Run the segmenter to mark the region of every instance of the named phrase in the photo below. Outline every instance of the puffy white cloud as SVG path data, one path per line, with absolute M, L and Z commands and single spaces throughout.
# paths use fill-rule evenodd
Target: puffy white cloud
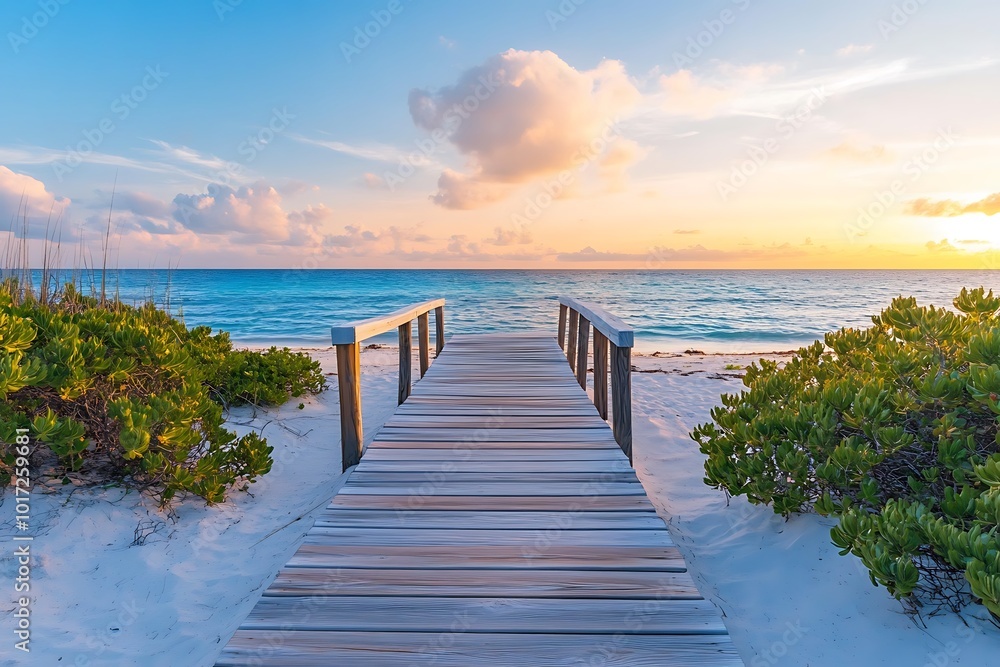
M 15 172 L 4 166 L 0 166 L 0 223 L 6 225 L 13 219 L 25 214 L 30 219 L 48 215 L 51 210 L 56 217 L 70 202 L 69 198 L 57 197 L 48 191 L 43 182 L 28 175 Z
M 173 201 L 173 218 L 190 230 L 200 234 L 233 235 L 246 242 L 301 244 L 316 241 L 322 237 L 321 227 L 333 216 L 326 206 L 312 207 L 300 212 L 286 213 L 281 204 L 282 198 L 277 189 L 262 181 L 236 189 L 223 185 L 211 185 L 207 194 L 178 194 Z
M 874 44 L 865 44 L 861 45 L 852 43 L 844 47 L 837 50 L 837 55 L 841 57 L 849 57 L 854 55 L 868 53 L 874 49 Z
M 430 132 L 434 141 L 449 142 L 469 160 L 467 172 L 443 171 L 433 200 L 443 207 L 457 209 L 479 208 L 506 197 L 514 187 L 587 163 L 592 142 L 601 138 L 620 116 L 630 111 L 642 98 L 619 61 L 608 60 L 591 70 L 576 70 L 551 51 L 527 51 L 508 50 L 463 73 L 455 84 L 436 91 L 412 90 L 409 99 L 410 113 L 416 125 Z

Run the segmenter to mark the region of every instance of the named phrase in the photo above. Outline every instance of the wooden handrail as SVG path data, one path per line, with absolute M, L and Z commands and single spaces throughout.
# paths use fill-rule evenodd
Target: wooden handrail
M 409 397 L 411 389 L 412 345 L 412 320 L 418 319 L 418 341 L 421 378 L 427 372 L 430 363 L 429 320 L 428 313 L 435 310 L 435 357 L 444 349 L 444 299 L 436 299 L 397 310 L 387 315 L 338 325 L 331 327 L 331 340 L 337 351 L 337 365 L 340 405 L 343 471 L 360 462 L 364 442 L 362 420 L 360 382 L 360 349 L 362 341 L 397 328 L 399 338 L 399 378 L 398 401 L 400 405 Z
M 611 379 L 612 423 L 615 440 L 632 463 L 631 374 L 631 349 L 634 345 L 634 330 L 621 319 L 598 306 L 568 297 L 559 297 L 560 306 L 558 335 L 560 347 L 566 351 L 568 361 L 582 387 L 586 389 L 588 349 L 591 328 L 593 330 L 594 374 L 594 404 L 603 419 L 608 419 L 608 391 L 607 378 L 610 370 Z M 610 348 L 610 369 L 607 361 Z

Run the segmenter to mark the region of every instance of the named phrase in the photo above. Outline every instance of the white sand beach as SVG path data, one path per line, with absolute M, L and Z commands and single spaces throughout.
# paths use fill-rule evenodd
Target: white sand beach
M 2 665 L 134 665 L 174 667 L 210 665 L 341 483 L 335 356 L 332 349 L 308 349 L 330 375 L 331 391 L 271 410 L 238 409 L 230 415 L 230 426 L 239 431 L 259 429 L 274 448 L 275 467 L 246 493 L 234 492 L 226 503 L 211 507 L 192 499 L 178 503 L 170 514 L 159 511 L 152 500 L 117 489 L 36 488 L 31 498 L 37 561 L 32 571 L 33 617 L 32 653 L 19 656 L 5 650 Z M 873 588 L 866 572 L 853 557 L 840 557 L 828 538 L 830 522 L 813 515 L 785 520 L 740 498 L 731 500 L 703 484 L 702 456 L 687 433 L 705 420 L 722 393 L 740 391 L 740 368 L 762 355 L 657 354 L 633 358 L 635 467 L 662 517 L 666 520 L 703 594 L 719 608 L 745 664 L 831 667 L 845 665 L 990 665 L 1000 653 L 1000 631 L 982 619 L 945 615 L 914 622 L 884 590 Z M 375 346 L 362 353 L 364 423 L 369 441 L 395 409 L 397 350 Z M 0 571 L 12 581 L 16 566 L 8 550 L 0 561 Z M 13 618 L 6 614 L 2 633 L 10 638 Z M 13 530 L 9 522 L 1 525 L 6 540 Z

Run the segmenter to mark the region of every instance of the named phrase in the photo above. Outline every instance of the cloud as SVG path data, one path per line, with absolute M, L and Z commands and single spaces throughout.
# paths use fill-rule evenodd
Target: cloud
M 218 172 L 223 172 L 227 170 L 227 162 L 216 156 L 199 152 L 195 149 L 185 146 L 174 146 L 165 141 L 151 139 L 151 143 L 155 145 L 160 153 L 170 160 Z
M 833 67 L 802 74 L 775 64 L 737 66 L 727 63 L 714 63 L 711 69 L 700 74 L 685 69 L 660 77 L 661 112 L 671 116 L 686 116 L 700 120 L 729 115 L 756 116 L 779 119 L 791 109 L 820 94 L 825 98 L 901 83 L 953 76 L 957 74 L 993 67 L 999 61 L 992 59 L 980 59 L 933 67 L 916 67 L 913 60 L 903 58 L 885 62 Z
M 958 249 L 945 239 L 940 240 L 939 242 L 929 241 L 926 245 L 927 250 L 932 253 L 951 253 L 958 252 Z
M 331 210 L 324 206 L 308 207 L 302 211 L 286 213 L 281 204 L 282 198 L 277 189 L 262 181 L 236 189 L 221 185 L 211 186 L 208 194 L 178 194 L 173 201 L 172 217 L 187 229 L 200 234 L 230 235 L 243 242 L 274 243 L 297 245 L 319 243 L 322 239 L 322 226 L 332 218 Z
M 362 183 L 367 187 L 373 189 L 382 189 L 386 188 L 385 180 L 381 177 L 371 172 L 366 172 L 361 176 Z
M 837 50 L 836 54 L 841 57 L 849 57 L 854 55 L 868 53 L 874 49 L 874 44 L 868 44 L 860 45 L 852 43 Z
M 370 161 L 394 164 L 404 162 L 417 166 L 426 166 L 431 164 L 427 157 L 416 150 L 409 153 L 397 147 L 380 143 L 372 143 L 356 145 L 334 140 L 317 139 L 291 134 L 289 138 L 304 144 L 320 147 L 342 154 Z
M 905 209 L 906 214 L 925 217 L 955 217 L 968 214 L 983 214 L 989 216 L 1000 214 L 1000 193 L 994 193 L 980 200 L 967 204 L 963 204 L 957 201 L 949 199 L 941 200 L 934 200 L 923 198 L 909 201 Z
M 433 92 L 419 89 L 410 92 L 409 109 L 415 125 L 448 142 L 469 159 L 467 172 L 443 171 L 433 201 L 444 208 L 467 209 L 482 207 L 508 196 L 515 187 L 587 163 L 589 147 L 607 133 L 617 117 L 630 111 L 642 98 L 619 61 L 607 60 L 592 70 L 576 70 L 550 51 L 524 51 L 508 50 L 461 74 L 456 84 Z M 604 138 L 605 145 L 616 143 Z
M 701 230 L 695 229 L 675 229 L 673 233 L 679 235 L 696 235 L 701 233 Z
M 892 162 L 894 157 L 885 145 L 862 146 L 850 141 L 845 141 L 825 151 L 824 155 L 835 160 L 871 164 L 875 164 Z
M 0 164 L 0 224 L 8 224 L 11 220 L 25 216 L 29 218 L 47 216 L 51 210 L 56 217 L 70 202 L 69 198 L 57 197 L 48 191 L 43 182 L 28 175 L 15 172 Z
M 722 113 L 733 102 L 753 88 L 758 87 L 786 71 L 783 65 L 772 63 L 738 65 L 723 62 L 715 64 L 715 70 L 708 78 L 700 77 L 690 70 L 682 69 L 670 75 L 660 75 L 659 84 L 664 94 L 664 109 L 671 115 L 684 116 L 703 120 Z M 693 136 L 690 132 L 679 136 Z
M 645 253 L 635 253 L 599 251 L 589 246 L 573 253 L 559 253 L 556 259 L 561 262 L 580 262 L 584 263 L 599 262 L 644 262 L 647 267 L 655 267 L 670 263 L 707 262 L 718 262 L 751 259 L 769 259 L 777 257 L 793 257 L 806 255 L 806 250 L 786 244 L 749 248 L 735 251 L 707 248 L 701 244 L 682 248 L 656 247 L 651 248 Z
M 673 114 L 703 119 L 710 117 L 724 104 L 730 101 L 736 95 L 735 91 L 700 81 L 691 70 L 680 70 L 674 74 L 661 76 L 659 82 L 661 88 L 666 94 L 666 110 Z
M 499 246 L 522 245 L 532 244 L 533 237 L 529 229 L 523 227 L 519 229 L 505 229 L 501 227 L 496 227 L 494 236 L 483 240 L 484 243 Z
M 442 35 L 438 37 L 439 44 L 445 48 L 450 50 L 456 48 L 456 40 L 449 39 Z

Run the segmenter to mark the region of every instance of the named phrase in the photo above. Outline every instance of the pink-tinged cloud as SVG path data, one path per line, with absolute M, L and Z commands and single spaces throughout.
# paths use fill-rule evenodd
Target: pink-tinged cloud
M 30 176 L 15 172 L 4 166 L 0 166 L 0 218 L 5 224 L 14 219 L 20 220 L 25 215 L 30 221 L 41 217 L 48 217 L 50 210 L 56 218 L 70 202 L 69 198 L 57 197 L 48 191 L 44 183 Z
M 963 204 L 957 201 L 948 199 L 942 200 L 933 200 L 925 198 L 917 199 L 909 202 L 906 207 L 905 212 L 911 215 L 927 217 L 955 217 L 968 214 L 983 214 L 989 216 L 1000 214 L 1000 193 L 994 193 L 980 200 L 967 204 Z
M 199 234 L 222 235 L 234 236 L 245 242 L 270 243 L 301 245 L 319 242 L 324 234 L 322 228 L 332 217 L 332 212 L 325 206 L 311 207 L 299 212 L 287 213 L 282 206 L 282 198 L 277 189 L 262 181 L 235 189 L 222 185 L 213 185 L 209 194 L 179 194 L 174 198 L 172 216 L 187 229 Z
M 835 160 L 866 164 L 876 164 L 893 162 L 894 156 L 885 145 L 860 145 L 852 141 L 845 141 L 824 152 L 826 156 Z
M 447 170 L 441 175 L 433 201 L 447 209 L 478 209 L 508 196 L 516 186 L 579 167 L 591 160 L 597 160 L 616 143 L 610 129 L 618 117 L 630 111 L 642 98 L 619 61 L 608 60 L 591 70 L 577 70 L 549 51 L 523 51 L 509 50 L 462 74 L 455 85 L 435 91 L 413 90 L 409 97 L 409 110 L 416 125 L 430 132 L 432 142 L 452 145 L 469 160 L 466 173 Z M 602 142 L 595 155 L 594 143 Z

